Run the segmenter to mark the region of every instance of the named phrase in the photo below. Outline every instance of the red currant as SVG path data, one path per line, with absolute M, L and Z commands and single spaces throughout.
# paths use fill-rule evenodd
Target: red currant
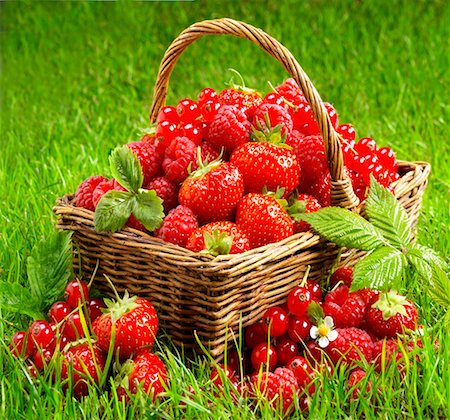
M 323 297 L 321 289 L 319 284 L 315 281 L 311 280 L 307 280 L 306 284 L 306 288 L 310 291 L 311 295 L 311 299 L 317 302 L 321 302 Z
M 279 307 L 272 307 L 267 309 L 262 318 L 263 322 L 262 324 L 265 332 L 267 334 L 271 337 L 279 337 L 283 335 L 287 331 L 289 322 L 287 313 Z
M 306 134 L 318 134 L 318 128 L 313 116 L 312 110 L 309 104 L 305 102 L 302 102 L 297 105 L 289 108 L 289 112 L 291 116 L 293 123 L 293 128 L 305 133 Z M 310 126 L 312 126 L 314 132 L 314 128 L 317 127 L 316 133 L 310 133 Z
M 350 141 L 354 141 L 356 137 L 356 133 L 352 125 L 350 124 L 342 124 L 336 127 L 336 132 L 341 135 L 344 139 Z
M 332 126 L 336 129 L 338 126 L 338 115 L 335 109 L 330 103 L 326 102 L 323 103 L 323 104 L 326 109 L 330 119 Z
M 163 121 L 157 124 L 156 129 L 155 135 L 157 140 L 167 146 L 171 141 L 179 135 L 178 124 L 170 121 Z
M 199 93 L 198 98 L 198 104 L 200 107 L 204 104 L 210 101 L 217 101 L 216 99 L 218 95 L 217 96 L 217 92 L 214 89 L 210 88 L 206 87 L 208 88 L 205 88 Z
M 334 271 L 330 278 L 330 285 L 334 288 L 338 283 L 342 283 L 343 284 L 349 288 L 351 287 L 353 276 L 353 268 L 351 267 L 340 267 Z
M 274 370 L 277 365 L 277 354 L 274 346 L 266 343 L 260 343 L 252 350 L 251 359 L 252 366 L 255 370 L 259 370 L 261 366 L 267 367 L 270 371 Z
M 199 146 L 202 140 L 202 130 L 201 126 L 197 123 L 193 123 L 195 124 L 189 122 L 182 126 L 180 130 L 182 136 L 184 136 L 191 140 L 197 146 Z
M 48 314 L 49 320 L 57 324 L 64 320 L 69 314 L 72 310 L 72 308 L 67 302 L 63 301 L 58 301 L 53 304 L 50 308 Z
M 364 137 L 359 140 L 355 147 L 361 154 L 366 153 L 374 152 L 377 150 L 377 146 L 375 140 L 372 140 L 374 139 L 368 137 Z
M 67 336 L 70 341 L 74 341 L 84 337 L 84 333 L 80 314 L 78 311 L 70 314 L 66 321 L 64 323 L 60 334 Z
M 223 383 L 222 378 L 224 377 L 228 379 L 232 379 L 234 375 L 234 373 L 230 366 L 225 367 L 223 364 L 218 364 L 218 368 L 214 368 L 211 372 L 210 377 L 210 379 L 217 388 L 221 388 L 223 387 Z
M 172 106 L 166 106 L 162 108 L 158 114 L 157 119 L 157 124 L 162 123 L 160 122 L 166 121 L 177 124 L 179 123 L 179 117 L 176 109 Z
M 317 342 L 315 340 L 311 340 L 305 343 L 305 352 L 304 354 L 308 361 L 312 364 L 314 364 L 322 361 L 324 357 L 324 353 Z
M 38 349 L 34 352 L 33 359 L 34 364 L 37 370 L 41 372 L 48 364 L 52 358 L 55 352 L 54 348 L 46 348 L 44 349 Z
M 233 372 L 239 372 L 241 368 L 241 365 L 244 371 L 247 363 L 246 358 L 244 353 L 241 354 L 237 351 L 235 350 L 230 352 L 227 356 L 227 366 L 232 369 Z
M 79 304 L 83 304 L 87 300 L 89 299 L 89 291 L 88 287 L 86 283 L 78 279 L 74 279 L 67 284 L 64 294 L 64 297 L 68 305 L 72 308 L 77 308 Z
M 311 294 L 310 290 L 306 287 L 298 286 L 289 293 L 287 302 L 288 304 L 289 312 L 299 317 L 305 315 L 308 307 L 312 300 Z
M 266 343 L 268 338 L 263 326 L 264 325 L 260 322 L 250 326 L 246 328 L 245 335 L 245 342 L 248 348 L 252 348 L 261 343 Z
M 297 356 L 290 360 L 287 366 L 290 370 L 292 370 L 297 380 L 299 387 L 302 389 L 306 388 L 314 379 L 315 375 L 314 371 L 308 362 L 303 356 Z M 312 394 L 314 393 L 314 389 L 308 389 L 309 393 Z
M 200 107 L 203 120 L 203 121 L 207 122 L 211 122 L 213 120 L 221 106 L 221 104 L 216 100 L 209 100 L 201 105 Z
M 379 160 L 382 165 L 386 168 L 393 168 L 396 162 L 396 157 L 394 152 L 388 147 L 383 147 L 379 149 L 378 148 L 377 155 Z
M 32 377 L 37 378 L 38 373 L 35 366 L 31 361 L 26 367 L 29 373 Z
M 37 348 L 43 349 L 47 347 L 55 338 L 55 334 L 51 326 L 47 321 L 43 320 L 37 320 L 32 323 L 29 327 L 28 333 L 30 338 L 34 341 Z
M 291 339 L 296 342 L 304 342 L 309 335 L 312 324 L 308 317 L 306 316 L 299 317 L 291 316 L 289 321 L 288 334 Z
M 185 123 L 189 122 L 193 122 L 200 117 L 200 110 L 198 104 L 194 101 L 188 98 L 185 98 L 179 102 L 176 108 L 180 121 Z
M 89 317 L 91 321 L 91 322 L 103 314 L 102 309 L 106 308 L 106 306 L 103 300 L 104 299 L 96 298 L 92 298 L 94 299 L 90 299 L 87 303 L 87 308 Z
M 276 346 L 276 352 L 278 359 L 278 366 L 286 366 L 289 361 L 298 354 L 299 350 L 297 343 L 292 340 L 288 338 L 283 338 L 285 339 L 278 340 Z
M 32 339 L 27 336 L 27 332 L 23 331 L 17 331 L 12 337 L 9 347 L 10 351 L 13 356 L 18 357 L 28 358 L 33 352 L 35 348 L 35 345 Z

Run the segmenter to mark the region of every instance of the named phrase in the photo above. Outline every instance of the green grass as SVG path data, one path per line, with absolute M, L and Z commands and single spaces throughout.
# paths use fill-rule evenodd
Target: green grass
M 74 190 L 83 179 L 92 174 L 107 173 L 107 153 L 117 145 L 139 138 L 139 130 L 147 126 L 152 89 L 160 59 L 173 38 L 188 25 L 199 20 L 227 16 L 259 26 L 289 48 L 311 78 L 322 97 L 335 105 L 342 122 L 352 122 L 360 136 L 373 136 L 379 144 L 392 146 L 400 159 L 430 161 L 433 170 L 424 200 L 424 207 L 419 229 L 419 241 L 448 257 L 450 246 L 448 228 L 450 219 L 449 104 L 447 100 L 449 83 L 449 55 L 448 28 L 450 9 L 446 1 L 326 1 L 318 1 L 170 2 L 103 3 L 1 2 L 1 67 L 0 242 L 0 280 L 24 283 L 26 258 L 35 243 L 54 229 L 55 219 L 51 210 L 57 197 Z M 167 399 L 156 406 L 137 398 L 128 409 L 105 393 L 94 390 L 82 403 L 63 396 L 60 388 L 45 381 L 31 383 L 20 365 L 8 355 L 6 342 L 13 331 L 27 324 L 27 319 L 3 311 L 0 321 L 0 418 L 8 419 L 53 418 L 124 418 L 160 416 L 168 418 L 273 418 L 274 414 L 264 404 L 254 407 L 241 400 L 236 405 L 230 397 L 215 398 L 209 379 L 209 362 L 200 358 L 187 367 L 185 357 L 175 357 L 176 349 L 161 348 L 170 372 L 171 381 Z M 440 314 L 412 278 L 409 293 L 418 304 L 424 322 L 431 327 L 437 326 L 441 345 L 437 354 L 432 346 L 426 346 L 419 369 L 409 369 L 403 382 L 395 370 L 389 370 L 377 381 L 382 393 L 370 401 L 366 397 L 352 402 L 343 385 L 344 377 L 339 371 L 327 380 L 312 401 L 311 418 L 383 417 L 388 418 L 444 418 L 450 415 L 450 337 L 447 329 L 436 324 Z M 171 80 L 168 102 L 173 103 L 185 96 L 193 96 L 206 85 L 221 89 L 229 78 L 228 67 L 239 70 L 249 85 L 267 92 L 267 80 L 277 83 L 287 77 L 280 65 L 246 41 L 227 37 L 209 37 L 199 41 L 185 52 L 177 64 Z M 202 390 L 184 406 L 180 404 L 189 385 Z

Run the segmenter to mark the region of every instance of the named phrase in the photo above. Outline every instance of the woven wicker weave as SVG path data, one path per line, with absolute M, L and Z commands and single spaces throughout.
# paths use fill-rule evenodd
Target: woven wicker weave
M 310 278 L 319 279 L 336 258 L 338 249 L 310 232 L 297 234 L 282 241 L 252 250 L 242 254 L 213 257 L 208 255 L 193 253 L 185 249 L 161 241 L 145 233 L 129 228 L 113 234 L 95 232 L 92 212 L 74 206 L 71 195 L 58 200 L 54 210 L 58 216 L 58 228 L 74 231 L 73 240 L 76 246 L 75 264 L 88 278 L 96 271 L 96 285 L 107 294 L 112 294 L 103 275 L 110 277 L 119 292 L 128 291 L 148 298 L 156 305 L 161 325 L 176 344 L 191 348 L 199 348 L 194 334 L 218 361 L 221 357 L 225 346 L 237 337 L 239 324 L 246 326 L 256 321 L 269 306 L 282 303 L 291 289 L 301 280 L 308 266 L 310 266 Z M 187 46 L 204 35 L 227 34 L 250 40 L 280 62 L 301 88 L 314 113 L 323 137 L 331 175 L 332 203 L 342 207 L 360 210 L 359 202 L 345 174 L 339 139 L 331 124 L 317 91 L 290 52 L 277 41 L 259 29 L 227 18 L 196 23 L 182 32 L 168 48 L 161 63 L 155 87 L 150 117 L 154 122 L 160 109 L 164 106 L 170 75 L 177 60 Z M 401 178 L 395 185 L 395 195 L 405 207 L 413 224 L 417 223 L 422 198 L 430 168 L 427 163 L 399 162 Z M 353 251 L 344 253 L 345 263 L 353 265 L 361 255 Z

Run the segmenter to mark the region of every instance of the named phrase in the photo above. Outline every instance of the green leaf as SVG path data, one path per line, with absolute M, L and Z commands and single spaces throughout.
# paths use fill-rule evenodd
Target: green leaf
M 299 218 L 307 222 L 324 238 L 342 247 L 354 248 L 366 251 L 374 250 L 387 244 L 381 232 L 364 218 L 348 210 L 336 207 L 328 207 L 320 209 L 316 212 L 300 215 Z
M 64 290 L 69 280 L 73 274 L 72 269 L 72 252 L 71 233 L 61 231 L 57 231 L 47 237 L 35 245 L 30 255 L 27 260 L 27 271 L 30 290 L 32 298 L 40 303 L 39 309 L 43 310 L 47 308 L 57 300 L 63 297 Z
M 390 289 L 402 275 L 403 271 L 407 264 L 406 256 L 399 250 L 387 246 L 376 250 L 359 261 L 354 267 L 353 276 L 353 280 L 351 288 L 352 291 L 364 288 L 369 288 L 377 290 Z
M 140 190 L 138 195 L 134 196 L 132 212 L 135 217 L 144 225 L 147 230 L 152 231 L 160 227 L 164 217 L 164 211 L 161 198 L 157 196 L 156 192 L 153 190 Z
M 375 226 L 379 228 L 382 234 L 390 244 L 398 248 L 407 246 L 410 242 L 411 236 L 411 228 L 406 211 L 402 205 L 398 201 L 391 193 L 377 182 L 376 182 L 372 175 L 370 190 L 366 202 L 365 208 L 369 221 Z
M 447 264 L 444 259 L 439 256 L 435 251 L 428 247 L 418 244 L 412 244 L 407 247 L 407 256 L 409 260 L 414 266 L 419 265 L 423 265 L 423 263 L 432 262 L 444 271 L 448 271 L 449 268 Z M 418 270 L 420 272 L 418 267 L 416 267 Z M 429 276 L 431 272 L 429 272 L 428 276 Z
M 450 281 L 446 273 L 438 266 L 432 263 L 431 262 L 432 271 L 432 275 L 430 280 L 430 285 L 427 289 L 428 292 L 433 301 L 442 306 L 446 308 L 450 309 Z
M 40 302 L 33 297 L 29 289 L 24 287 L 17 283 L 0 282 L 0 308 L 3 310 L 19 313 L 27 315 L 36 320 L 44 318 L 40 308 Z
M 142 186 L 143 182 L 143 174 L 139 159 L 127 146 L 121 146 L 114 149 L 109 157 L 111 173 L 120 185 L 129 191 L 137 193 Z
M 115 232 L 119 230 L 124 226 L 132 212 L 135 195 L 131 193 L 116 190 L 112 190 L 103 195 L 98 204 L 94 214 L 94 223 L 95 229 L 99 232 L 107 231 L 111 232 Z

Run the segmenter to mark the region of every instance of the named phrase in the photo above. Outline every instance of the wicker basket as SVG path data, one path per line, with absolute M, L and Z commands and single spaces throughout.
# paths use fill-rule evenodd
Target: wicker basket
M 58 228 L 72 231 L 76 251 L 74 257 L 75 266 L 88 278 L 95 272 L 96 286 L 107 294 L 112 294 L 103 276 L 108 275 L 120 293 L 125 290 L 148 298 L 156 305 L 161 326 L 177 345 L 198 349 L 197 337 L 217 360 L 221 359 L 225 346 L 238 336 L 240 322 L 245 327 L 259 319 L 269 306 L 282 303 L 291 289 L 301 280 L 310 265 L 310 278 L 319 279 L 336 259 L 339 250 L 310 232 L 297 234 L 282 241 L 252 250 L 242 254 L 213 257 L 208 255 L 194 253 L 180 247 L 165 243 L 145 233 L 129 228 L 113 234 L 95 232 L 92 211 L 75 207 L 71 195 L 58 200 L 54 210 L 58 217 Z M 165 100 L 170 75 L 177 60 L 187 46 L 204 35 L 226 34 L 250 40 L 280 62 L 301 88 L 314 113 L 324 140 L 331 177 L 331 204 L 358 210 L 359 203 L 344 172 L 343 160 L 338 137 L 332 127 L 319 95 L 310 81 L 290 52 L 278 42 L 262 31 L 250 25 L 228 19 L 198 22 L 184 30 L 168 48 L 161 63 L 155 87 L 150 117 L 154 122 Z M 401 178 L 395 185 L 395 195 L 405 207 L 413 224 L 416 224 L 430 168 L 427 163 L 399 162 Z M 345 254 L 347 264 L 354 264 L 361 255 L 350 251 Z

